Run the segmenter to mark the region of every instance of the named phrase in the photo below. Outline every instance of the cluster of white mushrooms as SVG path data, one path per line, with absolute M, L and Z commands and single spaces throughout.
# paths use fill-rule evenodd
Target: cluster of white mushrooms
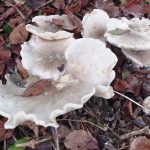
M 106 46 L 105 40 L 116 46 L 121 48 L 123 53 L 130 59 L 131 59 L 136 66 L 150 66 L 150 59 L 144 59 L 149 58 L 150 52 L 150 22 L 147 18 L 141 20 L 137 18 L 130 20 L 124 18 L 120 19 L 110 19 L 106 12 L 94 9 L 92 12 L 85 15 L 82 22 L 83 26 L 83 33 L 82 31 L 83 38 L 79 39 L 74 39 L 73 34 L 64 30 L 72 28 L 72 24 L 66 15 L 36 16 L 32 20 L 36 25 L 27 24 L 26 28 L 32 35 L 31 39 L 23 44 L 21 52 L 23 67 L 28 71 L 29 75 L 28 79 L 25 80 L 26 83 L 24 87 L 19 87 L 12 82 L 9 75 L 7 75 L 7 85 L 0 85 L 0 114 L 8 118 L 8 120 L 5 124 L 5 128 L 13 128 L 22 123 L 28 120 L 34 121 L 37 125 L 59 127 L 56 121 L 56 117 L 76 109 L 83 107 L 83 104 L 87 102 L 93 95 L 108 99 L 113 96 L 113 89 L 110 85 L 115 77 L 115 73 L 113 69 L 117 62 L 117 56 L 108 48 Z M 35 96 L 24 97 L 22 95 L 27 88 L 41 79 L 45 79 L 51 81 L 42 94 Z M 61 28 L 54 23 L 54 19 L 62 23 Z

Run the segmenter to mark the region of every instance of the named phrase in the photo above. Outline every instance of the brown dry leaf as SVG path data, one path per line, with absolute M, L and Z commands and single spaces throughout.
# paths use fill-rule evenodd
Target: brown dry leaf
M 41 80 L 37 81 L 37 82 L 30 85 L 29 86 L 24 92 L 21 96 L 26 97 L 32 96 L 36 96 L 42 94 L 44 92 L 45 92 L 46 87 L 50 84 L 50 81 L 48 80 Z
M 0 122 L 0 141 L 3 141 L 11 137 L 13 133 L 13 130 L 9 130 L 11 129 L 7 130 L 4 128 L 4 123 L 1 119 Z
M 9 38 L 10 42 L 13 44 L 17 44 L 22 43 L 26 41 L 29 33 L 28 32 L 25 28 L 25 23 L 23 23 L 14 28 L 12 32 L 10 33 Z
M 116 5 L 112 2 L 99 0 L 96 0 L 96 8 L 98 9 L 102 9 L 107 12 L 109 16 L 113 18 L 116 17 L 120 16 L 120 12 L 119 7 L 115 6 Z
M 150 150 L 150 140 L 144 136 L 139 136 L 141 137 L 137 137 L 131 142 L 130 146 L 130 150 Z
M 70 10 L 66 9 L 65 10 L 66 15 L 67 13 L 68 18 L 74 27 L 75 29 L 75 33 L 81 33 L 81 32 L 83 29 L 83 27 L 80 19 L 71 12 Z
M 14 28 L 23 22 L 24 22 L 24 19 L 21 17 L 17 17 L 12 19 L 10 17 L 9 25 L 13 28 Z
M 25 67 L 22 66 L 22 64 L 19 58 L 17 58 L 16 61 L 18 71 L 22 78 L 23 79 L 29 78 L 27 77 L 29 76 L 27 70 L 23 68 Z
M 130 86 L 127 82 L 118 78 L 117 77 L 115 84 L 114 85 L 114 89 L 118 91 L 122 92 L 129 88 Z
M 27 6 L 28 6 L 32 9 L 36 9 L 36 8 L 45 4 L 46 2 L 46 0 L 26 0 L 26 2 Z
M 0 77 L 3 78 L 4 76 L 5 69 L 5 65 L 4 62 L 0 61 Z
M 145 3 L 147 1 L 145 0 L 131 0 L 129 1 L 121 8 L 125 16 L 132 15 L 136 17 L 141 17 L 145 15 L 146 13 L 149 17 L 150 15 L 150 5 L 149 5 Z
M 57 133 L 58 131 L 58 138 L 60 139 L 64 138 L 68 135 L 70 131 L 69 128 L 65 127 L 67 126 L 62 125 L 60 126 L 59 127 Z
M 5 9 L 4 6 L 0 6 L 0 14 L 1 14 L 5 13 Z
M 70 2 L 72 3 L 67 4 L 66 9 L 70 10 L 71 12 L 76 13 L 76 14 L 80 12 L 80 10 L 88 5 L 89 0 L 78 0 L 76 1 L 74 2 L 76 3 Z
M 41 13 L 44 15 L 49 15 L 56 14 L 57 9 L 52 7 L 45 7 L 41 8 Z
M 52 2 L 52 4 L 55 8 L 64 10 L 65 6 L 65 1 L 63 0 L 54 0 L 56 1 Z
M 20 56 L 21 46 L 20 44 L 11 44 L 11 48 L 10 46 L 12 53 L 13 53 L 19 56 Z
M 26 18 L 27 18 L 31 15 L 32 11 L 33 10 L 29 7 L 25 5 L 22 7 L 20 7 L 21 12 L 23 13 Z
M 123 109 L 123 115 L 122 115 L 124 119 L 124 120 L 128 121 L 128 120 L 132 119 L 133 114 L 132 103 L 133 102 L 127 101 L 124 105 L 122 109 Z
M 52 22 L 52 23 L 59 27 L 63 27 L 64 25 L 64 20 L 62 19 L 54 19 L 53 17 Z
M 6 46 L 2 46 L 1 48 L 0 46 L 0 60 L 7 60 L 11 57 L 11 53 L 10 49 L 5 47 Z
M 1 15 L 0 16 L 0 21 L 2 21 L 8 18 L 9 17 L 10 17 L 16 14 L 17 12 L 15 8 L 11 7 L 12 8 L 7 9 L 7 11 Z
M 66 138 L 66 139 L 65 143 L 64 143 L 67 149 L 72 150 L 99 150 L 98 145 L 98 144 L 97 140 L 93 137 L 92 136 L 89 132 L 82 130 L 75 130 L 69 134 Z
M 129 87 L 128 92 L 132 92 L 136 95 L 134 96 L 138 96 L 139 95 L 141 91 L 142 81 L 140 79 L 133 75 L 132 75 L 128 77 L 127 81 L 130 86 L 130 89 Z

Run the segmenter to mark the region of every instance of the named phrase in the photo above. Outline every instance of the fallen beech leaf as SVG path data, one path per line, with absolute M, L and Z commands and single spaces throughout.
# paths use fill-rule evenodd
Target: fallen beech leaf
M 7 130 L 4 128 L 4 123 L 1 119 L 0 122 L 0 141 L 3 141 L 11 137 L 13 133 L 13 130 L 9 130 L 11 129 Z
M 41 6 L 46 3 L 46 0 L 26 0 L 26 2 L 27 6 L 28 6 L 32 9 L 34 9 L 40 6 Z
M 128 16 L 130 14 L 136 17 L 141 17 L 145 15 L 145 14 L 149 14 L 147 15 L 150 16 L 150 5 L 146 4 L 146 0 L 131 0 L 129 1 L 121 8 L 125 16 Z
M 114 88 L 115 90 L 123 92 L 124 91 L 130 87 L 130 85 L 125 81 L 118 78 L 117 77 L 115 84 L 114 83 Z
M 11 56 L 11 52 L 8 47 L 7 49 L 5 46 L 1 46 L 3 47 L 0 47 L 0 60 L 8 60 Z
M 14 28 L 23 22 L 25 20 L 21 17 L 17 17 L 12 19 L 10 17 L 9 25 L 13 28 Z
M 8 9 L 7 10 L 7 11 L 1 15 L 0 16 L 0 21 L 2 21 L 13 15 L 17 13 L 16 9 L 12 7 Z
M 80 10 L 88 5 L 89 0 L 78 0 L 74 3 L 70 2 L 69 5 L 68 3 L 65 9 L 67 9 L 71 11 L 71 12 L 76 14 L 80 12 Z
M 67 149 L 74 150 L 99 150 L 98 145 L 98 144 L 97 140 L 93 137 L 92 136 L 89 132 L 82 130 L 75 130 L 69 134 L 66 138 L 66 139 L 65 143 L 64 143 Z
M 67 13 L 68 18 L 73 25 L 75 29 L 76 34 L 77 33 L 81 33 L 81 32 L 83 29 L 83 27 L 80 19 L 73 14 L 70 10 L 66 9 L 65 10 L 66 15 Z
M 139 136 L 141 137 L 137 137 L 131 142 L 130 146 L 130 150 L 150 150 L 150 140 L 144 136 Z
M 55 8 L 60 9 L 64 9 L 65 8 L 65 4 L 64 0 L 54 0 L 56 1 L 52 2 L 52 4 Z
M 36 96 L 41 94 L 45 91 L 46 87 L 50 84 L 50 81 L 48 80 L 40 80 L 35 83 L 31 85 L 29 85 L 29 86 L 24 92 L 21 96 L 26 97 L 32 96 Z
M 109 16 L 113 18 L 116 17 L 120 16 L 120 12 L 119 7 L 115 6 L 116 5 L 112 2 L 97 0 L 96 1 L 96 7 L 97 9 L 101 9 L 107 12 Z
M 127 81 L 130 86 L 131 87 L 127 90 L 130 92 L 132 92 L 136 95 L 135 96 L 139 95 L 141 91 L 142 81 L 140 79 L 133 75 L 132 75 L 128 77 Z
M 25 23 L 23 23 L 14 28 L 12 32 L 11 33 L 10 32 L 9 39 L 12 44 L 16 44 L 25 42 L 27 40 L 28 34 L 29 34 L 25 28 Z
M 13 53 L 20 56 L 21 46 L 20 44 L 11 44 L 11 48 L 10 46 L 12 53 Z
M 0 77 L 3 78 L 4 76 L 5 69 L 5 65 L 3 61 L 2 63 L 0 60 Z
M 52 22 L 52 23 L 59 27 L 63 27 L 64 25 L 64 20 L 62 19 L 54 19 L 53 17 Z
M 21 62 L 19 58 L 17 58 L 16 61 L 18 71 L 22 78 L 25 79 L 28 77 L 28 73 L 26 69 L 23 68 L 25 67 L 23 67 Z
M 60 139 L 64 138 L 68 135 L 70 131 L 69 128 L 65 127 L 67 126 L 62 125 L 60 127 L 59 125 L 58 132 L 58 138 Z

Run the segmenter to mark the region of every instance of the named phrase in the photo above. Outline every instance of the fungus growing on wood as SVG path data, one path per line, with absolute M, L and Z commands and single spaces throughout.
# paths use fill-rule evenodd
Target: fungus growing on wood
M 134 66 L 138 67 L 147 66 L 145 67 L 150 66 L 150 59 L 148 59 L 150 56 L 150 21 L 149 19 L 141 18 L 143 19 L 135 18 L 129 20 L 125 18 L 121 18 L 120 20 L 115 18 L 112 18 L 107 24 L 107 32 L 105 33 L 105 37 L 106 37 L 108 42 L 122 49 L 122 51 L 126 57 L 132 61 L 134 65 Z

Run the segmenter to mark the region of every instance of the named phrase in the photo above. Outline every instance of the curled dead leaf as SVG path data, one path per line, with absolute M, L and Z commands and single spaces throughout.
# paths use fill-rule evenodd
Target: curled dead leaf
M 25 79 L 29 76 L 27 70 L 23 68 L 25 67 L 22 66 L 22 64 L 19 58 L 17 58 L 16 61 L 18 71 L 22 78 L 23 79 Z
M 131 142 L 130 146 L 130 150 L 150 150 L 150 140 L 144 136 L 139 136 L 141 137 L 137 137 Z
M 10 17 L 9 25 L 13 28 L 14 28 L 23 22 L 25 20 L 21 17 L 17 17 L 12 19 Z
M 130 85 L 124 80 L 120 80 L 122 79 L 117 78 L 115 84 L 114 83 L 114 88 L 115 90 L 123 92 L 124 91 L 130 87 Z
M 24 92 L 21 96 L 26 97 L 32 96 L 36 96 L 42 94 L 44 92 L 45 92 L 46 87 L 50 84 L 50 81 L 48 80 L 41 80 L 37 81 L 37 82 L 30 85 L 29 86 Z
M 65 10 L 66 15 L 67 13 L 68 18 L 74 27 L 75 29 L 76 34 L 77 33 L 81 33 L 81 32 L 83 29 L 83 27 L 80 19 L 71 12 L 70 10 L 66 9 Z
M 12 7 L 8 9 L 7 10 L 7 11 L 1 15 L 0 16 L 0 21 L 3 21 L 9 17 L 17 13 L 16 9 Z
M 64 143 L 67 149 L 74 150 L 99 150 L 98 145 L 98 144 L 97 140 L 93 137 L 92 136 L 89 132 L 82 130 L 75 130 L 69 134 L 66 138 L 66 139 L 65 143 Z
M 1 46 L 3 47 L 0 47 L 0 60 L 8 60 L 11 56 L 11 52 L 8 47 L 7 49 L 5 46 Z
M 15 44 L 22 43 L 26 41 L 29 33 L 28 32 L 25 28 L 25 23 L 23 23 L 14 28 L 12 32 L 10 33 L 9 38 L 10 42 L 13 44 Z
M 131 0 L 129 1 L 121 8 L 125 16 L 132 15 L 136 17 L 143 17 L 146 13 L 149 17 L 150 15 L 150 5 L 146 4 L 146 0 Z
M 52 4 L 55 8 L 60 9 L 64 9 L 65 7 L 65 1 L 63 0 L 54 0 L 56 1 L 52 2 Z
M 13 130 L 9 130 L 11 129 L 7 130 L 4 128 L 4 123 L 1 119 L 0 122 L 0 141 L 3 141 L 11 137 L 13 133 Z

